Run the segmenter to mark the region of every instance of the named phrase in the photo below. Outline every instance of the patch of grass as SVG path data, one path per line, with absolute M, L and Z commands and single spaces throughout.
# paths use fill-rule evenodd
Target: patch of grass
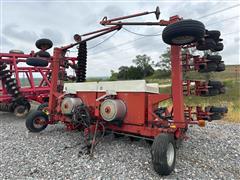
M 147 83 L 157 83 L 161 85 L 170 84 L 171 83 L 171 79 L 164 78 L 166 79 L 145 79 Z
M 231 122 L 240 122 L 240 81 L 230 80 L 226 80 L 225 79 L 224 84 L 226 88 L 226 92 L 227 93 L 216 96 L 208 97 L 192 96 L 188 96 L 184 97 L 184 99 L 185 105 L 192 106 L 204 106 L 202 107 L 214 105 L 215 106 L 227 106 L 228 108 L 228 112 L 225 117 L 224 120 Z M 163 93 L 170 93 L 171 89 L 171 87 L 166 87 L 164 88 L 160 88 L 160 92 Z M 172 101 L 165 101 L 160 104 L 164 106 L 172 105 Z
M 201 106 L 207 106 L 211 105 L 220 106 L 227 106 L 228 108 L 228 112 L 226 116 L 225 115 L 225 120 L 233 122 L 240 122 L 240 81 L 227 80 L 223 82 L 226 88 L 226 93 L 218 96 L 206 97 L 193 96 L 185 97 L 185 102 L 187 105 L 194 106 L 198 105 Z

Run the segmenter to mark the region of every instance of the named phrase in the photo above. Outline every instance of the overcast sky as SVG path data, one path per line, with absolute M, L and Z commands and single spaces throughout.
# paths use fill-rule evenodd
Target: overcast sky
M 160 19 L 167 19 L 171 16 L 178 14 L 184 18 L 198 19 L 202 21 L 208 30 L 220 30 L 221 32 L 225 48 L 221 53 L 226 64 L 240 64 L 239 52 L 240 36 L 240 24 L 239 20 L 240 12 L 240 6 L 212 15 L 208 14 L 239 4 L 239 0 L 219 1 L 210 0 L 212 2 L 204 1 L 127 1 L 71 1 L 56 1 L 52 0 L 46 1 L 38 0 L 40 1 L 21 1 L 1 0 L 1 32 L 0 36 L 1 42 L 1 52 L 7 52 L 11 49 L 20 49 L 28 53 L 32 50 L 38 51 L 35 46 L 35 41 L 40 38 L 48 38 L 52 40 L 55 46 L 59 46 L 66 45 L 73 42 L 73 35 L 77 33 L 81 34 L 101 28 L 99 22 L 105 15 L 109 18 L 145 11 L 151 11 L 155 10 L 156 6 L 159 6 L 161 12 Z M 89 51 L 88 52 L 88 65 L 87 76 L 103 76 L 110 75 L 110 70 L 116 70 L 123 65 L 131 65 L 135 56 L 139 54 L 146 54 L 152 57 L 152 60 L 158 61 L 160 56 L 166 49 L 167 45 L 163 43 L 161 36 L 144 37 L 132 34 L 122 29 L 108 40 L 95 48 L 91 48 L 111 35 L 110 34 L 88 42 Z M 151 26 L 146 27 L 125 27 L 128 29 L 137 33 L 146 34 L 154 34 L 161 33 L 163 27 Z M 138 21 L 156 21 L 154 15 L 148 15 L 134 20 Z M 68 55 L 75 56 L 74 51 Z M 205 15 L 209 15 L 204 18 L 199 18 Z M 53 49 L 49 50 L 51 54 Z M 71 50 L 76 51 L 76 49 Z

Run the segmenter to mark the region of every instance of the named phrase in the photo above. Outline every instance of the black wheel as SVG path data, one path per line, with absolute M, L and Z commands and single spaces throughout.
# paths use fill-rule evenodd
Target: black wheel
M 33 66 L 46 67 L 48 66 L 48 60 L 42 59 L 43 58 L 33 57 L 30 57 L 29 59 L 28 57 L 26 61 L 27 65 Z
M 216 71 L 217 67 L 217 64 L 214 62 L 209 62 L 207 63 L 206 72 Z
M 196 47 L 197 50 L 201 50 L 202 51 L 216 48 L 216 42 L 211 38 L 205 38 L 205 41 L 197 42 Z
M 222 60 L 222 56 L 218 55 L 208 55 L 207 54 L 206 59 L 214 61 L 219 62 Z
M 47 127 L 48 117 L 44 112 L 40 111 L 35 111 L 28 115 L 28 116 L 26 120 L 26 125 L 27 129 L 31 132 L 39 132 L 43 130 Z
M 14 54 L 24 54 L 24 52 L 20 50 L 10 50 L 9 53 Z
M 150 145 L 154 144 L 153 143 L 153 140 L 144 140 Z
M 176 147 L 175 143 L 174 136 L 171 134 L 162 133 L 155 138 L 151 148 L 151 152 L 153 165 L 154 169 L 158 174 L 163 175 L 168 175 L 174 170 L 176 158 Z
M 214 39 L 210 38 L 205 38 L 205 43 L 207 47 L 207 49 L 212 49 L 216 48 L 216 41 L 215 43 Z
M 215 113 L 211 115 L 210 116 L 210 120 L 218 120 L 222 119 L 222 115 L 219 113 Z
M 208 50 L 208 48 L 205 44 L 201 43 L 197 43 L 196 45 L 196 49 L 201 51 Z
M 203 72 L 207 72 L 206 69 L 206 65 L 205 64 L 201 64 L 200 63 L 198 72 L 203 73 Z
M 135 141 L 139 141 L 140 139 L 140 138 L 129 136 L 130 141 L 133 141 L 131 142 Z
M 46 51 L 40 51 L 36 53 L 35 52 L 35 57 L 41 57 L 45 58 L 49 58 L 52 56 Z
M 46 108 L 48 107 L 48 102 L 47 102 L 40 104 L 37 109 L 38 111 L 42 111 Z
M 204 24 L 199 21 L 193 20 L 181 20 L 177 22 L 172 24 L 171 24 L 164 28 L 162 35 L 162 38 L 164 42 L 170 45 L 183 45 L 193 43 L 199 40 L 204 37 L 205 32 L 205 28 Z
M 219 113 L 227 113 L 228 112 L 228 108 L 226 107 L 219 107 L 213 106 L 210 108 L 210 112 Z
M 208 86 L 212 86 L 214 88 L 219 88 L 223 87 L 223 83 L 220 81 L 215 81 L 209 80 L 208 85 Z
M 23 117 L 29 112 L 30 108 L 30 106 L 21 105 L 17 105 L 14 109 L 14 115 L 17 117 Z
M 200 91 L 200 96 L 209 96 L 208 93 L 209 92 L 204 91 Z
M 220 93 L 219 89 L 211 88 L 209 88 L 208 91 L 210 96 L 215 96 L 219 94 L 220 94 Z
M 221 34 L 220 31 L 216 30 L 210 30 L 212 31 L 207 31 L 207 35 L 211 38 L 215 40 L 216 44 L 219 40 L 219 38 Z
M 45 50 L 50 49 L 53 45 L 52 41 L 48 39 L 43 39 L 45 38 L 37 40 L 35 44 L 38 49 Z
M 217 43 L 215 48 L 213 48 L 210 50 L 214 52 L 221 51 L 222 51 L 224 47 L 223 43 Z
M 125 136 L 122 134 L 113 133 L 115 139 L 116 138 L 121 138 Z
M 219 63 L 217 68 L 216 71 L 220 72 L 225 70 L 225 65 L 222 61 L 221 63 Z

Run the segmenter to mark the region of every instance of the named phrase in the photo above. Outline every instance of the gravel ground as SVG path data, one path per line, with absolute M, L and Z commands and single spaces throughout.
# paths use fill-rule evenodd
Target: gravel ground
M 94 154 L 94 157 L 90 159 L 88 155 L 78 155 L 83 145 L 82 138 L 78 132 L 69 132 L 65 131 L 63 126 L 60 125 L 50 126 L 39 134 L 28 133 L 25 127 L 25 119 L 19 119 L 8 113 L 0 113 L 1 131 L 1 164 L 0 175 L 1 179 L 57 179 L 136 179 L 232 179 L 240 179 L 240 169 L 239 165 L 240 161 L 240 124 L 230 124 L 219 122 L 208 123 L 207 128 L 191 127 L 188 133 L 189 138 L 187 142 L 184 142 L 178 151 L 176 165 L 174 172 L 170 175 L 166 177 L 161 177 L 154 172 L 151 162 L 150 147 L 145 141 L 137 141 L 131 142 L 127 137 L 118 139 L 114 139 L 112 135 L 108 135 L 104 139 L 97 147 Z

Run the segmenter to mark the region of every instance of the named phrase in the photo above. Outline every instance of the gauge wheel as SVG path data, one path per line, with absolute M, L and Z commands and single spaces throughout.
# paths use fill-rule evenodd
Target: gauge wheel
M 23 54 L 25 53 L 21 50 L 20 50 L 12 49 L 14 50 L 10 50 L 9 53 L 14 54 Z
M 28 107 L 28 105 L 24 106 L 26 105 L 18 105 L 14 108 L 14 112 L 13 110 L 15 116 L 18 117 L 23 117 L 29 112 L 30 108 L 30 103 Z
M 152 160 L 154 169 L 158 174 L 163 175 L 168 175 L 174 170 L 176 158 L 176 147 L 175 140 L 173 134 L 163 133 L 162 133 L 156 137 L 153 142 L 151 149 Z
M 209 53 L 206 57 L 207 60 L 212 60 L 213 61 L 220 62 L 222 60 L 222 56 L 218 55 L 209 55 Z
M 171 45 L 183 45 L 190 44 L 196 42 L 204 37 L 205 33 L 205 27 L 203 23 L 199 21 L 193 20 L 181 20 L 177 22 L 176 22 L 165 27 L 162 34 L 162 38 L 165 43 Z
M 27 57 L 26 64 L 30 66 L 47 67 L 49 62 L 48 61 L 48 60 L 42 58 L 36 57 L 29 57 L 28 59 Z
M 215 88 L 209 88 L 208 90 L 209 94 L 207 95 L 211 96 L 215 96 L 220 94 L 220 93 L 219 89 Z
M 33 111 L 33 112 L 29 114 L 26 120 L 26 124 L 25 124 L 27 129 L 31 132 L 39 132 L 43 130 L 47 127 L 48 117 L 43 111 Z
M 40 51 L 34 54 L 36 55 L 33 56 L 38 57 L 39 57 L 42 58 L 40 57 L 45 58 L 49 58 L 52 56 L 46 51 L 41 51 L 43 50 Z
M 225 69 L 225 64 L 222 62 L 221 61 L 218 65 L 217 69 L 215 70 L 218 72 L 224 71 Z
M 219 51 L 221 51 L 225 48 L 224 47 L 223 43 L 217 43 L 215 48 L 211 48 L 211 51 L 215 52 Z
M 212 31 L 207 31 L 207 35 L 213 39 L 216 41 L 214 42 L 218 42 L 219 40 L 220 35 L 221 35 L 220 31 L 216 30 L 210 30 Z
M 43 38 L 44 39 L 41 39 L 37 40 L 35 44 L 38 49 L 45 50 L 49 49 L 53 46 L 53 42 L 51 40 Z

